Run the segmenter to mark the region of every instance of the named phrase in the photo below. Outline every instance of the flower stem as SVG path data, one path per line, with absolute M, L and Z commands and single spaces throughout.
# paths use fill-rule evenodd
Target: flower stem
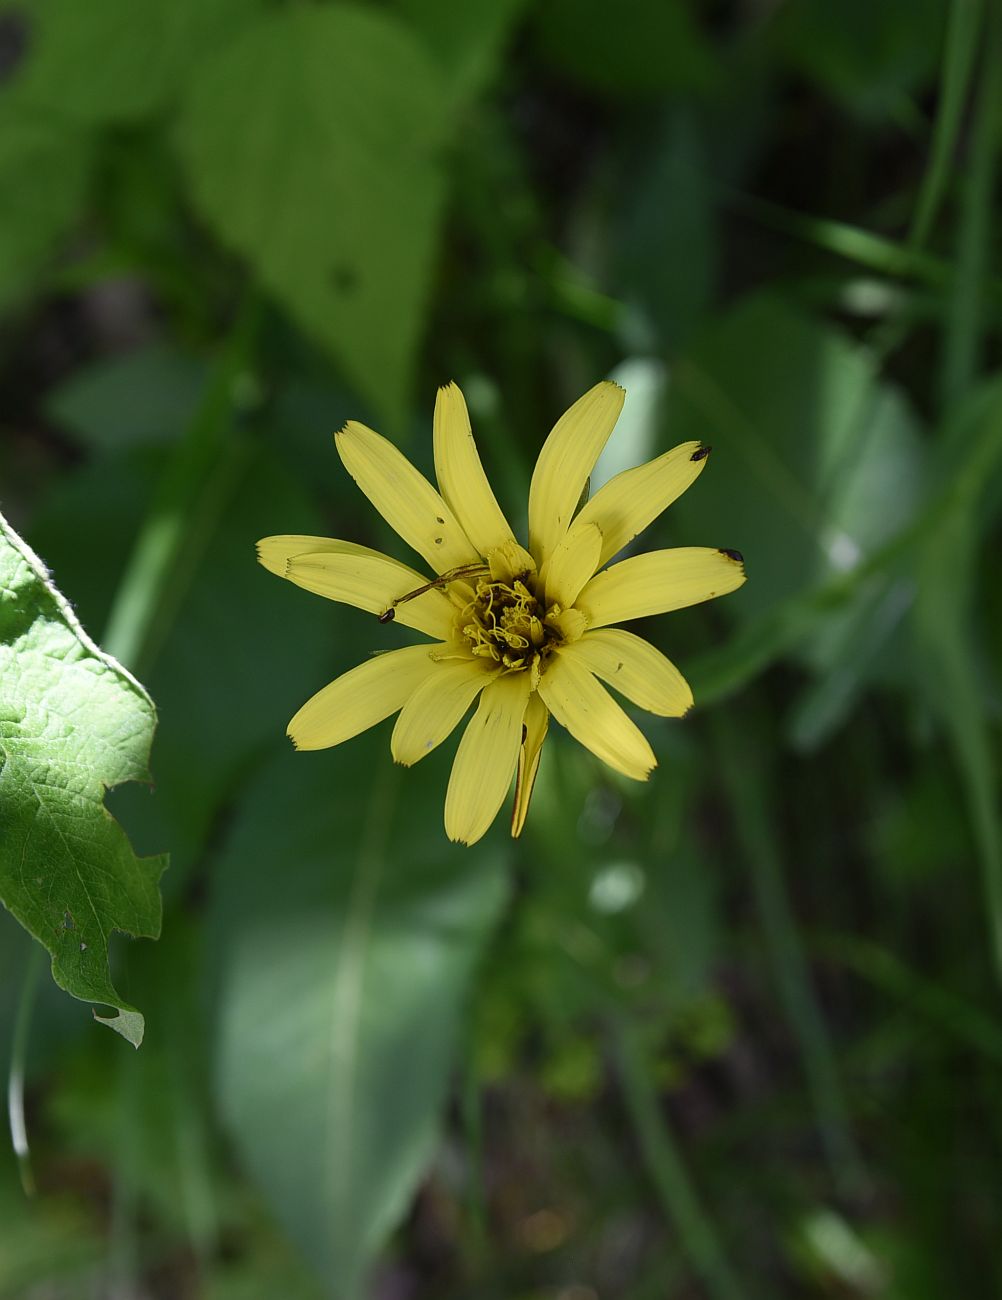
M 783 879 L 782 862 L 772 831 L 767 790 L 761 778 L 762 758 L 740 733 L 756 734 L 753 724 L 740 729 L 718 709 L 713 715 L 717 760 L 729 799 L 737 836 L 749 869 L 774 976 L 793 1033 L 799 1047 L 821 1137 L 837 1187 L 842 1194 L 856 1196 L 867 1193 L 869 1180 L 854 1138 L 848 1108 L 840 1082 L 834 1048 L 812 985 L 807 958 Z
M 701 1205 L 670 1127 L 659 1107 L 649 1068 L 634 1032 L 620 1016 L 613 1020 L 614 1048 L 626 1108 L 666 1216 L 677 1229 L 682 1247 L 713 1300 L 742 1300 L 745 1294 L 726 1256 L 713 1224 Z
M 29 1036 L 42 968 L 44 951 L 40 944 L 32 941 L 18 1000 L 12 1040 L 11 1058 L 8 1076 L 8 1115 L 12 1146 L 17 1160 L 21 1184 L 26 1196 L 34 1196 L 35 1184 L 31 1165 L 24 1106 L 24 1084 Z

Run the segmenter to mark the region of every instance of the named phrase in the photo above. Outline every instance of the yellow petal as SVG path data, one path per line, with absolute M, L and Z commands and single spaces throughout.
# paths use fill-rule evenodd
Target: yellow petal
M 391 751 L 396 762 L 409 767 L 430 752 L 452 732 L 478 694 L 498 673 L 484 659 L 467 657 L 459 660 L 440 661 L 434 674 L 429 675 L 405 703 L 397 719 L 391 739 Z
M 467 726 L 457 751 L 450 778 L 445 805 L 445 828 L 450 839 L 472 844 L 484 834 L 494 819 L 510 787 L 521 743 L 522 725 L 530 690 L 529 672 L 516 672 L 497 678 L 484 689 L 477 711 Z
M 337 449 L 346 468 L 363 492 L 391 527 L 440 574 L 457 567 L 478 562 L 480 557 L 452 512 L 440 495 L 391 442 L 360 423 L 350 421 L 336 436 Z
M 562 610 L 557 614 L 548 614 L 545 620 L 546 624 L 557 631 L 564 642 L 574 642 L 586 631 L 588 624 L 583 614 L 576 608 Z
M 656 759 L 645 737 L 589 670 L 562 654 L 553 655 L 539 683 L 539 694 L 558 722 L 568 730 L 578 741 L 611 767 L 634 779 L 645 780 L 656 765 Z
M 621 628 L 604 628 L 586 632 L 579 641 L 559 648 L 560 657 L 581 665 L 609 684 L 637 705 L 660 716 L 681 717 L 692 707 L 693 698 L 688 684 L 680 672 L 663 654 L 647 641 Z
M 302 535 L 276 535 L 263 538 L 256 543 L 257 557 L 263 567 L 283 578 L 287 576 L 287 567 L 289 559 L 298 554 L 327 551 L 338 552 L 343 548 L 352 544 L 325 537 Z
M 588 501 L 574 521 L 571 532 L 590 524 L 597 524 L 602 533 L 603 541 L 597 567 L 604 565 L 656 518 L 690 486 L 702 471 L 707 461 L 705 450 L 699 442 L 692 441 L 680 445 L 654 460 L 616 475 Z
M 603 381 L 587 392 L 557 421 L 540 452 L 531 481 L 528 510 L 529 530 L 529 548 L 541 568 L 567 529 L 588 477 L 620 414 L 626 393 L 619 386 L 609 381 Z
M 374 656 L 336 679 L 311 698 L 290 721 L 287 731 L 297 749 L 319 749 L 334 746 L 360 733 L 396 712 L 429 674 L 442 669 L 429 656 L 434 646 L 411 646 Z
M 486 555 L 490 571 L 491 580 L 497 582 L 511 583 L 517 578 L 522 578 L 527 574 L 535 574 L 536 568 L 535 561 L 528 551 L 513 540 L 490 550 Z
M 655 551 L 628 558 L 599 573 L 584 587 L 575 605 L 586 617 L 591 628 L 682 608 L 726 594 L 741 586 L 745 580 L 743 563 L 738 553 L 700 547 L 687 547 Z
M 519 837 L 524 826 L 539 765 L 542 747 L 548 728 L 549 713 L 538 694 L 534 691 L 529 698 L 524 717 L 524 736 L 519 753 L 511 828 L 512 837 Z
M 452 383 L 438 390 L 434 416 L 434 455 L 436 475 L 442 496 L 452 509 L 474 547 L 484 556 L 491 550 L 515 539 L 498 504 L 484 472 L 474 440 L 465 399 L 458 385 Z
M 283 535 L 262 539 L 258 544 L 259 560 L 265 567 L 305 589 L 378 615 L 387 609 L 395 599 L 426 584 L 427 577 L 379 552 L 350 542 L 306 536 Z M 395 607 L 395 620 L 402 625 L 414 628 L 440 640 L 447 640 L 452 634 L 457 612 L 449 598 L 438 588 Z
M 548 603 L 556 603 L 565 609 L 573 606 L 578 594 L 595 572 L 598 565 L 602 541 L 601 531 L 592 523 L 579 528 L 575 525 L 554 547 L 544 573 L 546 599 Z

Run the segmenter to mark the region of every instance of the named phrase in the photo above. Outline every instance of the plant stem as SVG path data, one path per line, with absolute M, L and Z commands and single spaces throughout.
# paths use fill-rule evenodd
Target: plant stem
M 969 164 L 961 185 L 956 267 L 943 324 L 943 350 L 940 388 L 942 411 L 947 414 L 970 389 L 978 377 L 983 329 L 986 285 L 990 270 L 990 245 L 992 230 L 992 208 L 997 166 L 997 148 L 1002 120 L 1001 26 L 994 12 L 985 27 L 980 83 L 975 108 Z
M 614 1047 L 626 1108 L 642 1154 L 654 1183 L 667 1219 L 677 1229 L 682 1248 L 714 1300 L 741 1300 L 745 1293 L 730 1265 L 712 1222 L 703 1209 L 686 1169 L 673 1134 L 660 1109 L 648 1066 L 633 1030 L 619 1017 L 613 1021 Z
M 8 1115 L 12 1146 L 17 1160 L 20 1178 L 25 1195 L 34 1196 L 35 1184 L 31 1165 L 24 1106 L 24 1086 L 28 1041 L 43 963 L 44 949 L 37 942 L 32 942 L 18 1000 L 12 1040 L 11 1058 L 8 1079 Z
M 102 643 L 103 648 L 141 677 L 148 669 L 183 594 L 185 573 L 192 572 L 200 546 L 189 545 L 192 539 L 205 543 L 205 514 L 218 515 L 223 483 L 232 479 L 233 463 L 240 450 L 231 435 L 233 408 L 239 404 L 238 383 L 247 372 L 259 316 L 258 300 L 250 296 L 228 337 L 197 414 L 174 449 L 157 490 L 150 512 L 142 525 L 114 599 Z
M 840 1085 L 833 1046 L 813 990 L 808 963 L 785 888 L 779 851 L 773 836 L 768 794 L 761 776 L 761 758 L 744 736 L 761 732 L 754 723 L 739 730 L 721 710 L 712 715 L 718 764 L 727 788 L 737 836 L 750 869 L 757 905 L 768 944 L 769 959 L 793 1034 L 798 1043 L 823 1145 L 838 1189 L 846 1195 L 859 1195 L 867 1189 L 868 1179 L 853 1137 L 848 1108 Z
M 940 82 L 939 106 L 937 111 L 928 161 L 908 233 L 908 246 L 914 250 L 922 249 L 927 241 L 945 192 L 952 157 L 959 134 L 981 24 L 982 0 L 953 0 L 948 17 Z

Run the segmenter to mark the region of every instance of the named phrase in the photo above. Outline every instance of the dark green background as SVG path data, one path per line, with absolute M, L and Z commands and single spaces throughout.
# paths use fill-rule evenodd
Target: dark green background
M 161 941 L 116 944 L 115 983 L 148 1017 L 138 1054 L 44 980 L 30 1026 L 28 1118 L 38 1196 L 24 1200 L 12 1156 L 0 1160 L 0 1296 L 238 1300 L 360 1295 L 378 1300 L 716 1300 L 827 1297 L 988 1300 L 1001 1292 L 1002 879 L 997 770 L 1002 605 L 995 568 L 1000 514 L 1002 261 L 996 222 L 1002 98 L 998 11 L 975 0 L 792 0 L 774 5 L 669 0 L 395 0 L 366 4 L 247 0 L 40 0 L 0 7 L 0 487 L 4 512 L 48 563 L 91 634 L 121 646 L 159 705 L 153 791 L 132 785 L 108 799 L 142 853 L 170 850 Z M 606 472 L 698 437 L 715 448 L 706 473 L 649 533 L 649 543 L 739 547 L 750 579 L 734 597 L 639 626 L 692 680 L 698 706 L 684 722 L 640 718 L 661 763 L 647 786 L 621 781 L 553 728 L 525 838 L 513 846 L 502 822 L 472 851 L 447 844 L 440 818 L 453 742 L 415 770 L 391 767 L 387 724 L 333 752 L 293 755 L 285 721 L 324 682 L 403 633 L 281 583 L 253 563 L 253 541 L 268 532 L 325 532 L 404 554 L 342 471 L 330 434 L 349 417 L 372 423 L 429 470 L 434 390 L 452 378 L 464 387 L 488 473 L 519 532 L 533 458 L 553 421 L 583 390 L 610 374 L 629 392 Z M 31 941 L 0 916 L 0 1044 L 9 1045 Z M 122 629 L 121 578 L 148 595 L 146 618 Z M 165 522 L 173 540 L 161 569 L 144 560 L 144 538 Z

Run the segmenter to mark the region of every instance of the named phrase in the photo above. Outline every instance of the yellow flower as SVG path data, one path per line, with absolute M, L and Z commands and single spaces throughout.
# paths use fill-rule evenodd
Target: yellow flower
M 634 779 L 646 780 L 657 761 L 645 737 L 600 682 L 609 683 L 634 704 L 662 716 L 683 716 L 692 705 L 691 689 L 675 666 L 648 642 L 611 624 L 682 608 L 733 591 L 746 580 L 739 553 L 699 546 L 653 551 L 604 567 L 692 483 L 705 466 L 708 448 L 691 441 L 612 479 L 575 514 L 591 471 L 620 414 L 625 393 L 609 381 L 587 391 L 557 422 L 541 450 L 529 488 L 527 550 L 518 543 L 490 488 L 475 447 L 465 400 L 455 383 L 439 389 L 433 422 L 437 491 L 389 441 L 353 420 L 336 437 L 337 449 L 348 472 L 381 515 L 438 576 L 433 579 L 365 546 L 320 537 L 274 536 L 257 543 L 262 565 L 306 589 L 398 622 L 433 640 L 376 655 L 323 688 L 292 719 L 287 730 L 298 750 L 337 745 L 396 713 L 390 748 L 395 761 L 409 767 L 445 740 L 479 698 L 457 749 L 445 802 L 445 828 L 451 839 L 473 844 L 489 829 L 517 772 L 512 835 L 522 832 L 550 714 L 610 767 Z

